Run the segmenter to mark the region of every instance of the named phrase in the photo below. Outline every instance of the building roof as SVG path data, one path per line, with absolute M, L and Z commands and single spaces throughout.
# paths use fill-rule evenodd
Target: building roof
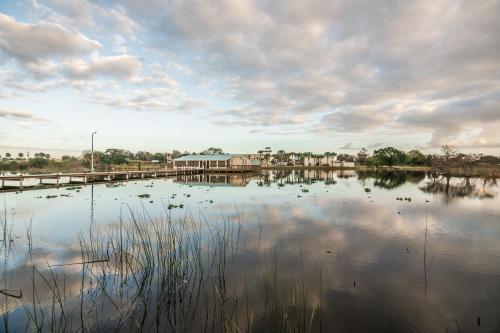
M 173 161 L 225 161 L 229 160 L 234 157 L 240 156 L 242 155 L 234 154 L 223 154 L 205 155 L 198 154 L 194 155 L 186 155 L 178 158 Z

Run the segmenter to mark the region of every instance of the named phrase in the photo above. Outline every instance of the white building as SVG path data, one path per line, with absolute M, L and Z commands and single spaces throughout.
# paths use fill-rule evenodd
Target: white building
M 245 169 L 258 169 L 259 165 L 257 161 L 252 160 L 245 155 L 235 154 L 227 154 L 205 155 L 198 154 L 196 155 L 186 155 L 174 160 L 174 170 L 180 170 L 199 169 L 218 170 Z
M 347 168 L 355 166 L 354 162 L 352 162 L 338 161 L 335 156 L 309 156 L 304 158 L 303 166 L 314 166 L 321 167 L 319 166 L 328 167 Z

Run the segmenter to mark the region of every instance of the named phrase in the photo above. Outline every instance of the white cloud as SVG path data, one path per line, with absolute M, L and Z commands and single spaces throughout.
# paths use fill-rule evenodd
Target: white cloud
M 32 113 L 27 112 L 15 111 L 10 110 L 0 109 L 0 118 L 12 120 L 23 121 L 46 121 L 46 120 L 40 117 L 39 117 Z
M 63 65 L 64 71 L 70 78 L 79 79 L 85 79 L 92 78 L 97 76 L 112 77 L 119 79 L 130 79 L 139 75 L 142 69 L 142 63 L 135 56 L 127 55 L 121 55 L 119 56 L 99 57 L 95 57 L 89 62 L 85 62 L 79 59 L 73 59 L 65 61 Z
M 25 81 L 22 79 L 11 78 L 4 81 L 4 86 L 18 91 L 33 93 L 41 93 L 62 86 L 65 82 L 58 80 L 54 80 L 34 83 L 29 81 Z
M 129 53 L 129 50 L 126 45 L 126 41 L 125 38 L 118 34 L 115 34 L 113 37 L 113 48 L 115 52 L 123 54 L 125 53 Z
M 33 5 L 35 12 L 40 18 L 66 25 L 76 25 L 82 28 L 92 28 L 102 33 L 113 32 L 132 33 L 136 27 L 136 24 L 121 7 L 112 8 L 108 8 L 99 5 L 91 1 L 85 0 L 34 0 Z

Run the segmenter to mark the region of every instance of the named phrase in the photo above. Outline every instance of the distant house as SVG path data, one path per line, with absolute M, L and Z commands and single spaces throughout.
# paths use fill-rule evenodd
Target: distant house
M 355 162 L 351 162 L 344 161 L 340 162 L 342 167 L 345 168 L 351 168 L 355 166 Z
M 239 154 L 226 154 L 204 155 L 198 154 L 200 155 L 186 155 L 174 160 L 174 169 L 178 170 L 201 169 L 214 170 L 248 169 L 255 169 L 259 168 L 259 163 L 256 161 L 251 159 L 245 155 Z
M 300 164 L 300 160 L 298 156 L 294 154 L 291 154 L 289 157 L 289 165 L 295 166 L 296 165 Z
M 307 156 L 305 157 L 304 158 L 304 166 L 340 166 L 340 163 L 336 160 L 334 156 Z
M 306 166 L 313 166 L 334 167 L 343 168 L 354 167 L 354 162 L 352 162 L 338 161 L 335 156 L 305 156 L 304 159 L 303 165 Z

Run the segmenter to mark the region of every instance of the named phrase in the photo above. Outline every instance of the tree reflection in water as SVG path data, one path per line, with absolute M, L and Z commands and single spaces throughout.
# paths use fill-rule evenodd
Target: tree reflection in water
M 426 174 L 422 172 L 416 172 L 394 171 L 383 171 L 375 170 L 373 171 L 359 171 L 357 175 L 359 180 L 364 184 L 364 181 L 368 179 L 374 179 L 373 183 L 375 187 L 391 190 L 399 187 L 407 182 L 418 184 L 420 182 L 424 179 Z
M 459 198 L 490 199 L 493 199 L 496 195 L 497 182 L 495 178 L 476 178 L 443 176 L 436 176 L 430 178 L 424 185 L 419 187 L 424 193 L 440 195 L 444 204 L 448 204 Z

